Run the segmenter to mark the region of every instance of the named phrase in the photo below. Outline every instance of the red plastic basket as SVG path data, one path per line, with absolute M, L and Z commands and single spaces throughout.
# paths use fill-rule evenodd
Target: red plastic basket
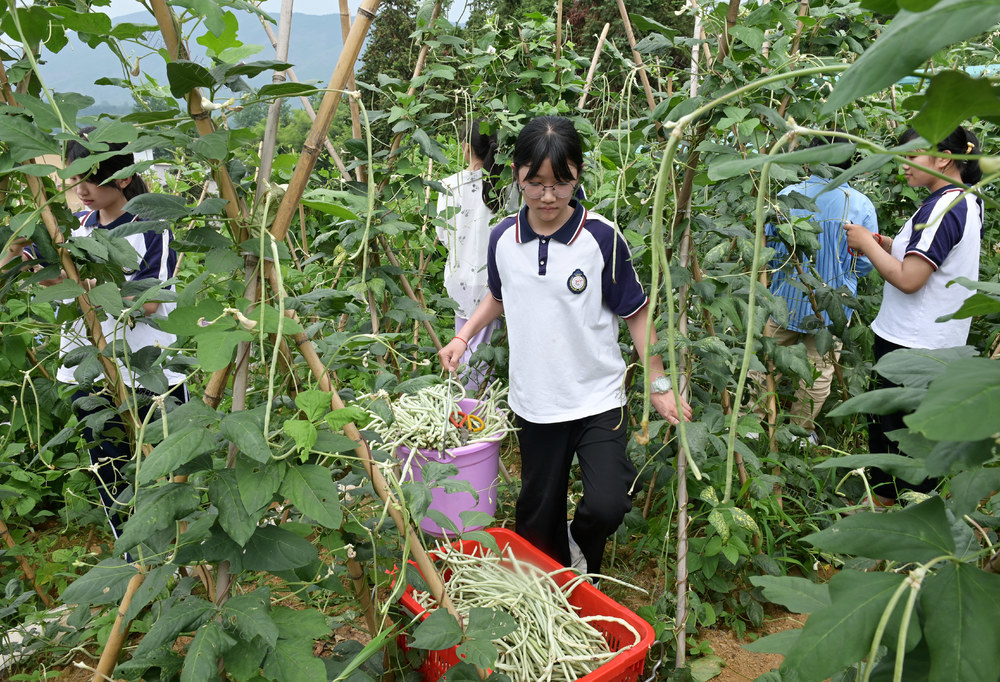
M 568 599 L 581 616 L 603 615 L 616 617 L 630 624 L 640 635 L 639 642 L 579 680 L 588 682 L 636 682 L 643 673 L 646 655 L 655 638 L 654 630 L 646 621 L 627 608 L 619 604 L 590 584 L 584 583 L 575 588 Z M 502 553 L 509 546 L 514 557 L 522 561 L 526 561 L 545 571 L 554 571 L 560 568 L 559 564 L 512 531 L 500 527 L 486 530 L 495 539 Z M 459 662 L 455 648 L 427 652 L 426 660 L 419 669 L 426 682 L 437 682 L 446 671 Z M 617 651 L 634 640 L 634 635 L 621 624 L 610 621 L 591 621 L 592 625 L 602 633 L 612 651 Z M 408 611 L 422 619 L 428 615 L 414 598 L 412 586 L 408 586 L 399 603 Z M 575 572 L 567 570 L 553 576 L 554 581 L 561 586 L 577 576 Z M 481 548 L 479 542 L 461 541 L 460 547 L 465 553 L 474 554 Z M 396 639 L 404 653 L 410 649 L 405 632 Z

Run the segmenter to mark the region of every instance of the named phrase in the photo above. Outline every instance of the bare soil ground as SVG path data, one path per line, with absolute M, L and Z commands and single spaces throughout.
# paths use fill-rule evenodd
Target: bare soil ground
M 744 682 L 748 680 L 754 680 L 761 675 L 775 669 L 781 664 L 783 657 L 777 654 L 759 654 L 748 651 L 742 646 L 749 643 L 750 639 L 739 640 L 732 631 L 723 629 L 707 629 L 699 632 L 699 640 L 709 642 L 716 656 L 722 659 L 724 665 L 720 674 L 712 678 L 713 682 Z M 776 608 L 773 613 L 769 612 L 762 627 L 752 632 L 760 637 L 800 627 L 804 624 L 805 617 L 798 614 L 791 614 Z

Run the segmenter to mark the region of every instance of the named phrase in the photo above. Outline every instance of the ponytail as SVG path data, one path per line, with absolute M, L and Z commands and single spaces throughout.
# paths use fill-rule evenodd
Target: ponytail
M 938 143 L 936 147 L 938 151 L 964 155 L 975 155 L 981 152 L 980 143 L 976 135 L 970 130 L 959 126 L 946 137 Z M 982 172 L 977 159 L 952 159 L 952 162 L 959 171 L 962 182 L 968 185 L 974 185 L 982 179 Z M 909 128 L 900 136 L 899 143 L 903 144 L 918 137 L 918 133 L 913 128 Z
M 482 199 L 484 203 L 493 213 L 497 213 L 501 207 L 501 202 L 497 192 L 497 183 L 500 173 L 496 158 L 498 146 L 496 131 L 489 134 L 482 134 L 479 129 L 483 123 L 482 119 L 474 119 L 471 123 L 467 124 L 462 135 L 463 141 L 469 144 L 472 152 L 483 163 L 482 186 Z

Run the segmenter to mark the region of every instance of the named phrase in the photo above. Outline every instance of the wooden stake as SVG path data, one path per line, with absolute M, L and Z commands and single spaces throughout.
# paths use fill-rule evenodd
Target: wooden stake
M 640 79 L 643 85 L 650 113 L 655 110 L 655 100 L 654 102 L 652 91 L 641 56 L 635 49 L 636 42 L 626 7 L 623 0 L 617 0 L 618 8 L 623 21 L 629 43 L 638 71 Z
M 282 98 L 277 98 L 269 105 L 263 140 L 263 145 L 258 172 L 258 180 L 255 197 L 256 201 L 260 200 L 266 187 L 270 186 L 271 171 L 275 151 L 277 132 L 280 120 Z M 277 61 L 287 62 L 291 28 L 293 0 L 282 0 L 279 18 L 279 31 L 277 43 L 275 47 Z M 275 70 L 272 76 L 272 84 L 279 84 L 284 83 L 287 77 L 286 72 Z M 263 24 L 267 27 L 267 23 L 262 20 Z
M 597 44 L 580 98 L 578 104 L 578 109 L 582 110 L 588 96 L 593 80 L 605 40 L 609 31 L 610 23 L 605 23 L 598 40 Z

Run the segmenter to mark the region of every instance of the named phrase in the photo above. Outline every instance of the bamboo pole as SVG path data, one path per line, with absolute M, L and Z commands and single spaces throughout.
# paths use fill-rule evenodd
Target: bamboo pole
M 676 591 L 677 595 L 677 605 L 675 619 L 675 644 L 676 650 L 675 667 L 679 669 L 685 667 L 686 657 L 686 636 L 688 573 L 687 565 L 688 543 L 687 536 L 688 514 L 687 467 L 687 457 L 683 451 L 683 445 L 678 448 L 677 465 L 677 499 L 678 521 L 677 558 Z
M 561 59 L 562 51 L 562 30 L 563 8 L 563 0 L 557 0 L 556 6 L 557 12 L 555 42 L 555 61 L 557 62 Z M 557 83 L 561 83 L 561 70 L 556 63 L 556 73 Z
M 345 180 L 351 180 L 350 176 L 343 161 L 340 156 L 336 151 L 328 135 L 324 140 L 324 144 L 327 151 L 336 166 Z M 277 50 L 278 44 L 278 38 L 268 22 L 262 19 L 261 23 L 273 47 Z M 300 96 L 299 99 L 310 120 L 315 120 L 316 114 L 311 102 L 308 97 Z M 293 68 L 290 68 L 284 73 L 290 81 L 295 83 L 299 82 Z M 354 89 L 353 78 L 348 85 L 349 89 Z M 352 98 L 350 101 L 352 108 L 357 106 Z
M 357 101 L 352 98 L 349 101 L 352 125 L 352 133 L 355 139 L 361 139 L 363 133 L 360 120 L 360 108 Z M 345 43 L 350 32 L 351 27 L 351 23 L 348 0 L 339 0 L 342 36 L 342 39 Z M 352 90 L 356 89 L 354 73 L 353 69 L 348 80 L 348 87 Z M 359 167 L 357 177 L 359 182 L 364 182 L 364 172 L 363 168 Z
M 263 140 L 263 146 L 258 174 L 258 180 L 255 199 L 259 201 L 266 185 L 269 186 L 282 104 L 283 99 L 278 97 L 269 105 Z M 294 0 L 282 0 L 279 18 L 279 29 L 277 43 L 275 47 L 277 61 L 287 62 Z M 272 84 L 282 84 L 287 78 L 287 72 L 275 70 L 272 76 Z M 262 21 L 266 27 L 266 22 Z
M 648 106 L 651 112 L 655 109 L 655 104 L 650 83 L 641 56 L 635 49 L 636 42 L 626 7 L 623 0 L 617 0 L 617 5 L 624 24 L 628 40 L 646 96 Z
M 597 44 L 580 98 L 578 104 L 578 109 L 582 110 L 589 93 L 603 47 L 605 41 L 610 27 L 610 23 L 605 23 L 598 40 Z
M 130 605 L 135 593 L 144 581 L 146 573 L 138 572 L 130 579 L 125 594 L 119 606 L 114 623 L 93 676 L 90 682 L 102 682 L 113 679 L 112 674 L 116 665 L 129 631 L 131 621 L 125 621 L 125 615 Z
M 368 31 L 374 19 L 380 0 L 364 0 L 358 10 L 358 16 L 345 43 L 312 127 L 308 134 L 301 154 L 270 230 L 277 241 L 283 241 L 316 163 L 320 146 L 328 131 L 343 93 Z M 265 269 L 270 267 L 265 261 Z

